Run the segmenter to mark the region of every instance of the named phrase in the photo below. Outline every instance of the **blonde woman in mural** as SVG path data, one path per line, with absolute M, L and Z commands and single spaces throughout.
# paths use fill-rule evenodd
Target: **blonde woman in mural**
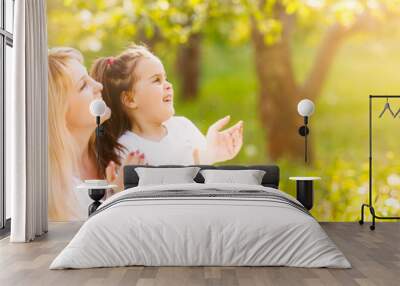
M 80 52 L 71 48 L 55 48 L 49 51 L 48 60 L 48 80 L 49 84 L 48 107 L 49 141 L 48 149 L 49 153 L 49 219 L 54 220 L 81 220 L 87 218 L 87 209 L 91 201 L 86 192 L 76 190 L 75 186 L 79 184 L 85 179 L 96 179 L 105 178 L 96 164 L 95 150 L 93 133 L 96 127 L 95 118 L 90 114 L 89 107 L 92 100 L 101 98 L 102 85 L 89 76 L 83 64 L 83 58 Z M 110 108 L 101 119 L 102 123 L 110 117 Z
M 111 119 L 105 123 L 108 144 L 102 151 L 102 156 L 108 158 L 111 164 L 102 168 L 106 169 L 107 177 L 114 179 L 121 159 L 117 156 L 123 153 L 122 158 L 129 152 L 139 155 L 143 162 L 151 165 L 174 164 L 186 165 L 195 164 L 212 164 L 232 159 L 237 155 L 241 148 L 243 139 L 243 123 L 242 120 L 226 130 L 220 131 L 230 121 L 230 115 L 222 118 L 209 127 L 207 134 L 205 137 L 190 120 L 181 116 L 174 116 L 175 112 L 173 102 L 173 89 L 172 84 L 168 82 L 164 66 L 158 58 L 144 47 L 135 45 L 125 51 L 117 57 L 101 58 L 96 60 L 91 71 L 92 77 L 103 84 L 103 98 L 112 111 Z

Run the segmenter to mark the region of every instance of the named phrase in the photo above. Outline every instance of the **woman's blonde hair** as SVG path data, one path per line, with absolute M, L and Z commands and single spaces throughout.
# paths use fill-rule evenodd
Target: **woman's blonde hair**
M 77 170 L 77 156 L 73 138 L 67 127 L 66 116 L 68 105 L 68 98 L 73 91 L 72 79 L 68 67 L 70 60 L 76 60 L 82 63 L 83 58 L 80 52 L 72 48 L 54 48 L 49 51 L 48 56 L 48 109 L 49 143 L 48 147 L 49 157 L 49 220 L 72 220 L 81 219 L 83 214 L 81 212 L 78 201 L 73 190 L 73 180 L 74 176 L 79 177 Z

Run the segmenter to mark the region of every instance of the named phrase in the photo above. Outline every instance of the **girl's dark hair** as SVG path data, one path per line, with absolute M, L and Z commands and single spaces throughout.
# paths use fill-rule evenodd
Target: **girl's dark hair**
M 104 129 L 104 134 L 100 141 L 99 148 L 99 170 L 101 174 L 105 175 L 105 170 L 110 161 L 114 161 L 118 165 L 122 165 L 120 154 L 127 150 L 124 146 L 118 143 L 119 137 L 123 135 L 126 131 L 131 129 L 131 121 L 123 105 L 121 98 L 124 92 L 132 92 L 137 79 L 135 72 L 136 67 L 140 59 L 152 55 L 145 46 L 138 45 L 133 45 L 116 57 L 105 57 L 97 59 L 93 64 L 90 73 L 91 77 L 103 85 L 102 96 L 104 101 L 111 110 L 111 116 L 109 120 L 105 121 L 102 125 Z

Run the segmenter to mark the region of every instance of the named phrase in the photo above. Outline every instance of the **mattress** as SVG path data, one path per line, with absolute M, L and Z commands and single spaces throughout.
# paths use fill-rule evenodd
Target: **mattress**
M 137 265 L 152 266 L 276 266 L 311 267 L 350 268 L 350 264 L 343 254 L 307 210 L 293 197 L 277 189 L 256 185 L 224 184 L 207 184 L 191 183 L 184 184 L 141 186 L 128 189 L 109 198 L 100 207 L 82 226 L 75 236 L 50 265 L 50 269 L 113 267 Z

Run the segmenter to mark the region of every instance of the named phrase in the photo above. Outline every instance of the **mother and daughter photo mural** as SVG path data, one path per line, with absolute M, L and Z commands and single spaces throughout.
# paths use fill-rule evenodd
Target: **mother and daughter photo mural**
M 91 202 L 87 192 L 79 191 L 75 188 L 86 179 L 106 179 L 109 183 L 118 185 L 117 191 L 123 191 L 123 166 L 132 164 L 143 165 L 159 165 L 176 164 L 180 165 L 213 164 L 233 159 L 239 152 L 243 143 L 243 122 L 239 121 L 230 128 L 222 129 L 229 123 L 230 115 L 223 117 L 210 126 L 205 136 L 189 118 L 175 115 L 173 86 L 167 79 L 167 75 L 161 60 L 144 46 L 132 45 L 119 55 L 97 59 L 93 64 L 89 75 L 83 63 L 83 55 L 74 48 L 54 48 L 49 51 L 48 61 L 49 101 L 49 158 L 50 162 L 49 179 L 49 216 L 51 220 L 63 221 L 87 219 L 87 207 Z M 96 160 L 95 138 L 96 121 L 89 111 L 90 103 L 96 99 L 103 99 L 107 106 L 107 110 L 101 118 L 104 134 L 99 145 L 99 161 Z M 105 196 L 111 196 L 113 192 L 108 192 Z

